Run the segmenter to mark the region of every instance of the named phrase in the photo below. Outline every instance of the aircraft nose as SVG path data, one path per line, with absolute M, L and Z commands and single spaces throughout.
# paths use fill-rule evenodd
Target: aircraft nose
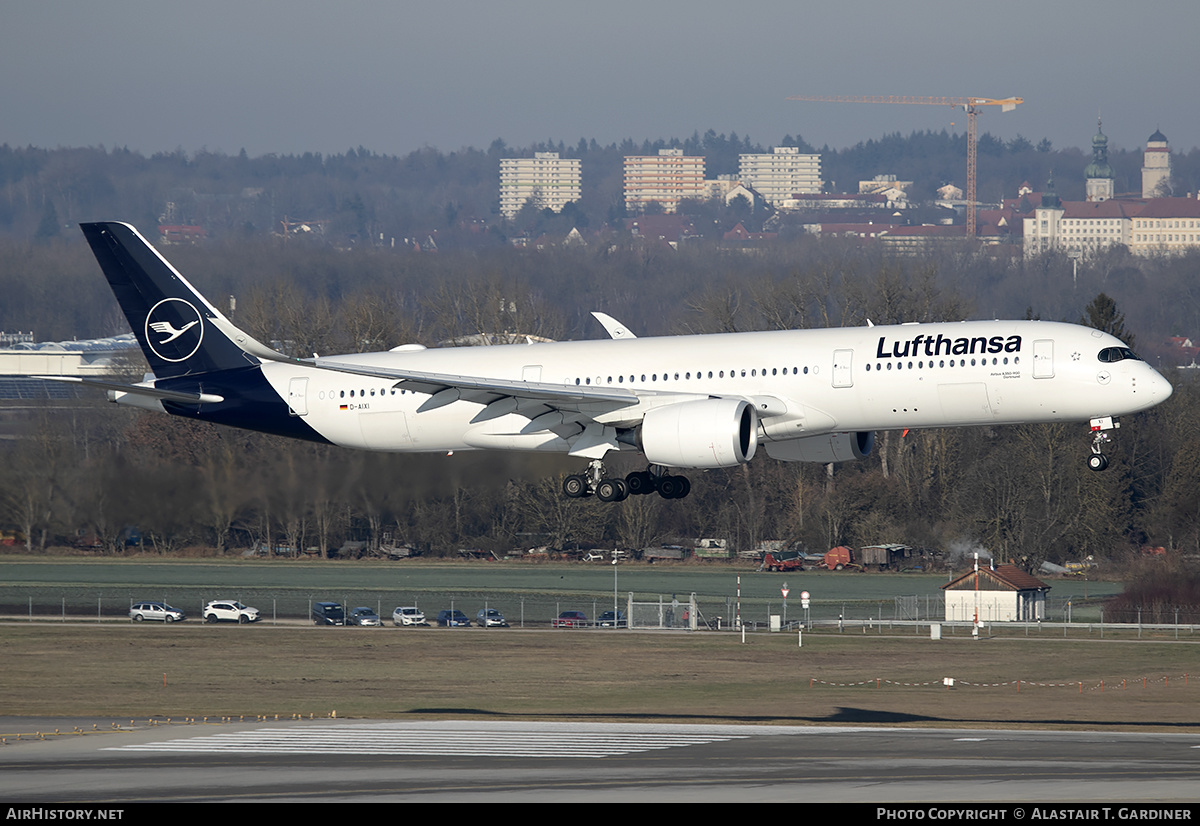
M 1166 378 L 1156 371 L 1152 370 L 1149 385 L 1149 392 L 1152 400 L 1151 405 L 1157 405 L 1167 400 L 1172 394 L 1174 389 L 1170 382 Z

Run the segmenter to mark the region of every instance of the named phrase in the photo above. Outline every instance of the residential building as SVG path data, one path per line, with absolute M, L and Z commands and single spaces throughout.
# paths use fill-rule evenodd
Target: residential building
M 781 208 L 785 201 L 798 194 L 820 193 L 823 185 L 820 168 L 820 154 L 801 154 L 797 147 L 775 147 L 771 154 L 743 154 L 739 156 L 739 175 L 742 182 L 748 187 L 759 193 L 767 202 L 777 209 Z
M 711 190 L 705 183 L 705 158 L 697 156 L 685 156 L 682 149 L 660 149 L 655 156 L 625 156 L 624 161 L 624 188 L 626 209 L 631 213 L 643 213 L 650 203 L 658 203 L 666 213 L 674 213 L 683 199 L 707 199 Z
M 733 198 L 741 194 L 753 203 L 754 195 L 744 186 L 736 175 L 718 175 L 716 179 L 705 180 L 706 197 L 711 200 L 719 200 L 727 203 Z
M 1127 245 L 1134 254 L 1146 255 L 1180 253 L 1200 247 L 1200 199 L 1184 197 L 1180 198 L 1154 198 L 1144 202 L 1140 209 L 1131 217 Z
M 683 214 L 669 214 L 657 215 L 649 214 L 626 219 L 625 226 L 630 235 L 642 243 L 650 245 L 659 245 L 675 249 L 690 240 L 702 237 L 695 226 L 693 219 Z
M 866 194 L 798 193 L 784 200 L 779 208 L 790 210 L 817 210 L 868 209 L 877 210 L 906 208 L 907 200 L 893 200 L 893 198 L 904 199 L 905 195 L 904 190 L 894 189 L 885 192 Z
M 887 194 L 894 190 L 900 190 L 906 194 L 915 182 L 909 181 L 899 181 L 894 174 L 875 175 L 871 181 L 859 180 L 859 194 Z
M 500 211 L 507 218 L 514 218 L 526 203 L 531 203 L 539 209 L 547 208 L 559 213 L 567 203 L 580 200 L 581 194 L 581 161 L 577 159 L 561 159 L 556 152 L 535 153 L 534 158 L 520 158 L 500 159 Z

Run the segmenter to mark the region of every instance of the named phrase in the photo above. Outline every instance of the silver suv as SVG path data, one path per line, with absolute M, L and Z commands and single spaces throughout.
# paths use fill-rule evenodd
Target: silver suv
M 409 606 L 400 606 L 393 611 L 392 618 L 394 626 L 423 626 L 428 624 L 424 614 L 417 607 Z
M 237 601 L 223 600 L 208 602 L 203 608 L 203 616 L 206 623 L 227 622 L 237 622 L 241 624 L 256 622 L 261 618 L 257 608 L 248 607 Z

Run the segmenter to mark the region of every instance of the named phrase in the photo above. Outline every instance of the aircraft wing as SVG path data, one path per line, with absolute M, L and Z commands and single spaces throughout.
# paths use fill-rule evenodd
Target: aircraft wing
M 459 390 L 461 399 L 486 403 L 489 397 L 517 397 L 523 399 L 572 404 L 602 403 L 612 409 L 638 403 L 639 394 L 623 388 L 603 388 L 598 386 L 568 385 L 427 372 L 363 365 L 332 358 L 302 359 L 305 364 L 324 369 L 397 381 L 408 389 L 429 394 L 434 397 L 447 390 Z M 422 409 L 433 409 L 456 400 L 448 398 L 439 404 L 427 404 Z
M 418 407 L 418 412 L 426 412 L 459 401 L 473 402 L 483 406 L 470 421 L 477 424 L 514 413 L 529 420 L 517 433 L 524 435 L 549 431 L 572 443 L 571 455 L 601 457 L 607 450 L 618 449 L 616 428 L 638 423 L 647 408 L 709 396 L 586 385 L 569 385 L 428 372 L 359 364 L 339 358 L 302 359 L 304 364 L 321 369 L 394 381 L 397 385 L 430 396 Z

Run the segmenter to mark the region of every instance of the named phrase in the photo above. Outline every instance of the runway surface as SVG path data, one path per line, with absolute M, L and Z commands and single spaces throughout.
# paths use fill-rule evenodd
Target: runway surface
M 320 721 L 141 726 L 114 732 L 7 740 L 0 748 L 0 799 L 8 803 L 87 803 L 111 805 L 141 801 L 353 801 L 670 802 L 783 801 L 885 803 L 1026 803 L 1064 801 L 1129 805 L 1148 801 L 1194 803 L 1200 799 L 1200 734 L 1133 732 L 985 731 L 886 728 L 564 723 L 473 721 Z M 28 730 L 30 720 L 0 719 L 0 731 Z

